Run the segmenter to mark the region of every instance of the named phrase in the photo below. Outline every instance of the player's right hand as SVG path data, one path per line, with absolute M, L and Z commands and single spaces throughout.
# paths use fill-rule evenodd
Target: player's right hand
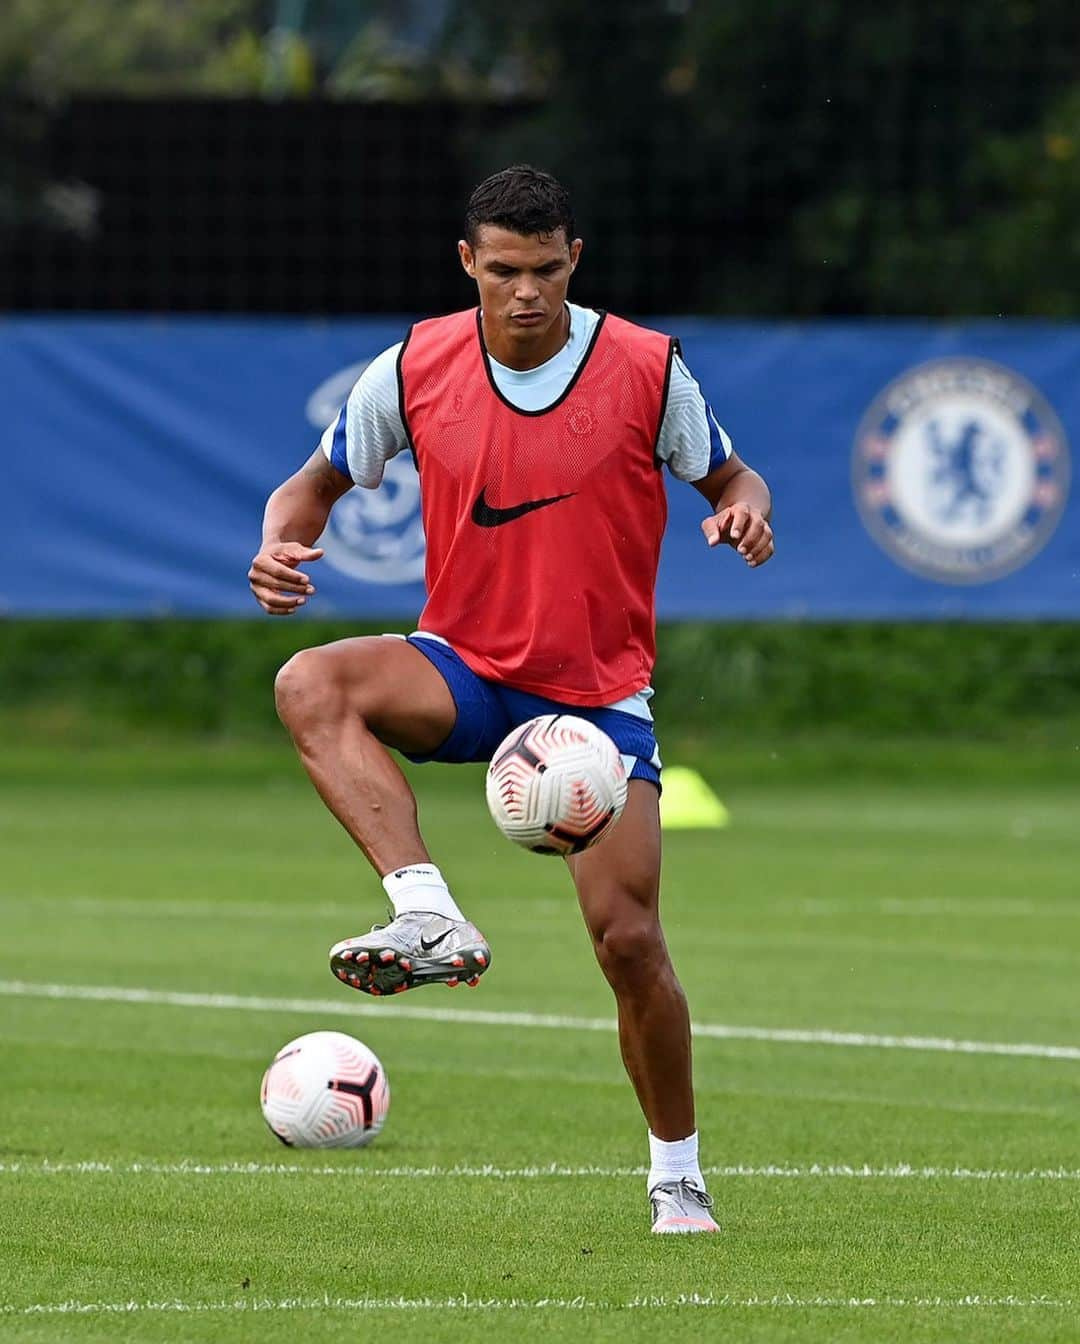
M 293 614 L 315 590 L 308 577 L 296 567 L 303 563 L 320 559 L 324 553 L 322 549 L 307 547 L 295 542 L 275 542 L 264 545 L 253 559 L 248 573 L 249 585 L 259 605 L 270 615 L 285 616 Z

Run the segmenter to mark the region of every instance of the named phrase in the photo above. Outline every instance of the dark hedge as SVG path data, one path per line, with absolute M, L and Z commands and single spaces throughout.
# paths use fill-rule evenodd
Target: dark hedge
M 762 733 L 844 732 L 887 738 L 909 735 L 1004 740 L 1016 735 L 1052 744 L 1080 723 L 1080 624 L 683 624 L 660 627 L 656 711 L 668 736 L 749 741 Z M 243 620 L 8 621 L 0 625 L 0 699 L 7 735 L 107 733 L 125 728 L 160 734 L 267 737 L 282 733 L 272 705 L 274 672 L 297 648 L 393 627 L 391 623 L 365 627 L 352 622 Z

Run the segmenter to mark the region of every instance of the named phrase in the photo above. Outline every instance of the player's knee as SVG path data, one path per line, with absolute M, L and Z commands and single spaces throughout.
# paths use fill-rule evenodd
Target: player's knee
M 659 924 L 655 919 L 635 911 L 626 915 L 616 917 L 594 933 L 594 942 L 597 956 L 604 974 L 613 986 L 628 985 L 642 977 L 655 975 L 657 967 L 666 961 L 666 952 Z
M 281 667 L 275 680 L 275 701 L 279 717 L 294 732 L 308 725 L 334 717 L 342 712 L 343 700 L 340 687 L 333 673 L 331 661 L 320 648 L 310 648 L 298 652 Z

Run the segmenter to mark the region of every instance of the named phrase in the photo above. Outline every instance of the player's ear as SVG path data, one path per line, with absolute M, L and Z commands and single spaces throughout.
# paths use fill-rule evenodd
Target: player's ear
M 574 238 L 569 245 L 571 272 L 575 269 L 581 254 L 583 246 L 583 240 L 580 238 Z
M 470 277 L 475 279 L 476 275 L 475 258 L 473 251 L 468 241 L 463 239 L 458 241 L 458 247 L 459 257 L 463 268 Z

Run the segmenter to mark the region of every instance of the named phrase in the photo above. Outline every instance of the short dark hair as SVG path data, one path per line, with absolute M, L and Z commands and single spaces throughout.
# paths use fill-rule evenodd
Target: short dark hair
M 507 229 L 522 236 L 550 236 L 563 227 L 568 243 L 576 236 L 574 218 L 568 192 L 552 175 L 526 164 L 518 164 L 500 171 L 487 178 L 474 189 L 468 201 L 465 218 L 465 235 L 470 245 L 474 247 L 480 225 L 489 224 Z

